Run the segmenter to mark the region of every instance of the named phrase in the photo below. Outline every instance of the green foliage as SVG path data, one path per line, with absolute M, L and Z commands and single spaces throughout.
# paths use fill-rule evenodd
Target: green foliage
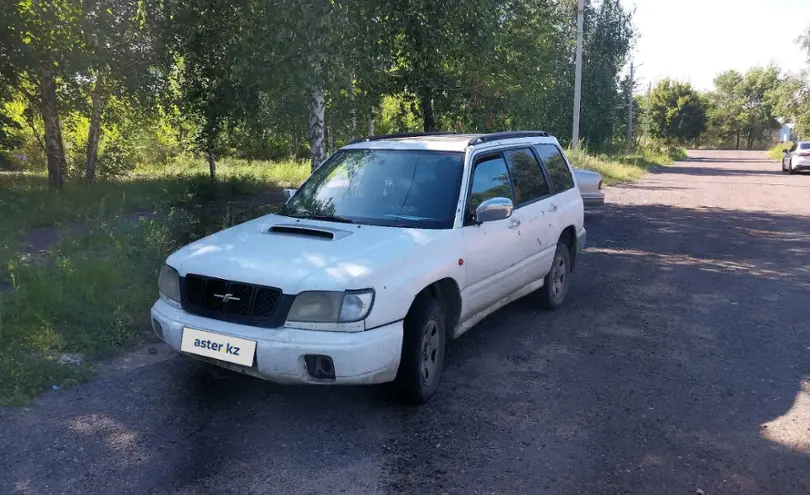
M 784 150 L 790 149 L 794 143 L 792 142 L 780 142 L 771 147 L 766 153 L 769 158 L 780 161 L 783 159 L 784 154 Z
M 696 139 L 704 132 L 706 125 L 706 109 L 698 94 L 692 89 L 691 84 L 665 79 L 654 88 L 651 95 L 650 114 L 650 134 L 669 143 L 682 143 Z
M 49 190 L 45 175 L 33 173 L 0 174 L 0 239 L 4 244 L 33 229 L 77 223 L 96 223 L 120 216 L 164 210 L 172 206 L 194 205 L 234 197 L 252 195 L 287 187 L 298 187 L 308 175 L 310 169 L 301 162 L 292 161 L 276 162 L 249 161 L 234 159 L 223 160 L 220 167 L 221 180 L 214 183 L 207 178 L 207 166 L 202 160 L 185 158 L 168 165 L 141 166 L 125 178 L 115 181 L 104 181 L 91 185 L 76 181 L 69 181 L 61 192 L 55 194 Z M 0 279 L 3 279 L 3 265 L 0 259 Z
M 217 159 L 230 156 L 252 159 L 276 159 L 307 154 L 309 91 L 316 86 L 326 90 L 326 144 L 332 149 L 364 133 L 369 118 L 376 118 L 378 132 L 423 128 L 478 132 L 542 127 L 567 141 L 572 103 L 575 2 L 540 0 L 393 3 L 365 0 L 299 2 L 286 0 L 273 4 L 252 0 L 221 3 L 213 0 L 125 2 L 121 0 L 59 1 L 50 16 L 40 7 L 50 2 L 19 3 L 4 0 L 11 15 L 2 18 L 2 38 L 12 49 L 0 61 L 0 75 L 13 91 L 11 101 L 23 101 L 25 108 L 0 121 L 0 129 L 9 129 L 0 150 L 14 166 L 38 170 L 44 167 L 43 128 L 38 93 L 42 63 L 54 70 L 68 173 L 75 178 L 82 174 L 95 140 L 94 122 L 99 122 L 98 167 L 101 178 L 120 175 L 140 164 L 166 163 L 184 153 L 213 151 Z M 634 38 L 630 15 L 614 2 L 587 2 L 586 8 L 582 138 L 594 148 L 607 148 L 625 122 L 627 88 L 620 87 L 619 74 Z
M 0 405 L 25 403 L 51 385 L 71 385 L 90 376 L 93 361 L 143 341 L 151 333 L 147 309 L 157 297 L 157 274 L 167 255 L 176 248 L 217 231 L 276 210 L 280 204 L 266 203 L 233 209 L 221 205 L 207 209 L 172 210 L 168 217 L 157 220 L 128 221 L 123 219 L 99 224 L 53 247 L 45 259 L 37 261 L 17 256 L 7 262 L 14 290 L 0 294 L 0 345 L 5 350 L 0 355 Z M 65 353 L 82 355 L 86 361 L 80 365 L 59 363 L 58 358 Z
M 639 147 L 616 153 L 608 154 L 592 154 L 582 149 L 575 151 L 569 149 L 566 153 L 573 166 L 578 168 L 596 171 L 601 174 L 606 185 L 632 181 L 643 177 L 650 168 L 668 165 L 677 160 L 682 159 L 687 155 L 684 149 L 673 147 L 666 147 L 650 146 L 648 147 Z
M 411 132 L 420 132 L 423 127 L 422 120 L 418 115 L 416 104 L 412 98 L 408 98 L 404 96 L 384 96 L 380 104 L 379 111 L 379 116 L 376 118 L 375 127 L 378 134 L 406 133 Z
M 754 67 L 744 75 L 736 71 L 727 71 L 719 75 L 715 80 L 715 91 L 706 97 L 709 103 L 708 140 L 719 146 L 738 149 L 744 147 L 748 149 L 763 148 L 770 145 L 774 139 L 774 133 L 780 126 L 777 117 L 784 117 L 792 109 L 795 87 L 795 79 L 781 77 L 777 68 L 770 66 L 765 68 Z

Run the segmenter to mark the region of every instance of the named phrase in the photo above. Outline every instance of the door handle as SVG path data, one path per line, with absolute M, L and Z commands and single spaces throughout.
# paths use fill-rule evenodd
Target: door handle
M 555 204 L 551 204 L 549 208 L 549 211 L 552 212 L 556 212 L 558 210 L 558 206 Z
M 513 229 L 520 227 L 521 223 L 520 220 L 516 219 L 514 219 L 510 221 L 508 225 L 508 228 Z

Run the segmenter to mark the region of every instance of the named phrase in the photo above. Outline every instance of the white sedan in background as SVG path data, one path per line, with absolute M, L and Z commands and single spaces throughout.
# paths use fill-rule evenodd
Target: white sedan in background
M 790 149 L 783 150 L 782 171 L 787 173 L 792 174 L 802 171 L 810 170 L 810 141 L 796 142 Z
M 585 208 L 599 207 L 604 205 L 605 201 L 605 196 L 602 190 L 602 177 L 599 173 L 587 170 L 575 169 L 574 171 L 578 187 L 582 197 Z

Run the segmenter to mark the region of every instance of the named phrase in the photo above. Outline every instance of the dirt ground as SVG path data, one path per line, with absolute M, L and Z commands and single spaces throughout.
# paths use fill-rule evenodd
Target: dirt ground
M 590 246 L 577 267 L 567 307 L 548 314 L 521 300 L 494 314 L 451 346 L 439 394 L 426 406 L 410 409 L 387 401 L 379 388 L 319 388 L 285 387 L 210 368 L 173 354 L 121 357 L 117 365 L 108 365 L 97 379 L 79 387 L 46 394 L 35 406 L 25 409 L 0 409 L 0 493 L 314 493 L 432 493 L 689 494 L 810 493 L 810 175 L 786 176 L 760 152 L 699 152 L 690 152 L 690 160 L 653 172 L 639 182 L 607 189 L 608 206 L 587 216 Z

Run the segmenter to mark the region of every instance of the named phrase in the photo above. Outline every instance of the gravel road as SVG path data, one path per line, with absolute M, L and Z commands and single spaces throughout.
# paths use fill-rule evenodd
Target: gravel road
M 607 189 L 609 206 L 587 216 L 590 246 L 576 271 L 567 307 L 547 314 L 520 300 L 490 317 L 450 347 L 440 392 L 428 406 L 410 409 L 384 400 L 380 388 L 318 388 L 284 387 L 210 368 L 172 354 L 149 362 L 107 367 L 100 378 L 79 387 L 47 394 L 29 409 L 0 409 L 0 493 L 319 493 L 430 493 L 691 494 L 810 494 L 810 176 L 787 176 L 760 152 L 699 152 L 691 152 L 689 160 L 652 173 L 639 182 Z

